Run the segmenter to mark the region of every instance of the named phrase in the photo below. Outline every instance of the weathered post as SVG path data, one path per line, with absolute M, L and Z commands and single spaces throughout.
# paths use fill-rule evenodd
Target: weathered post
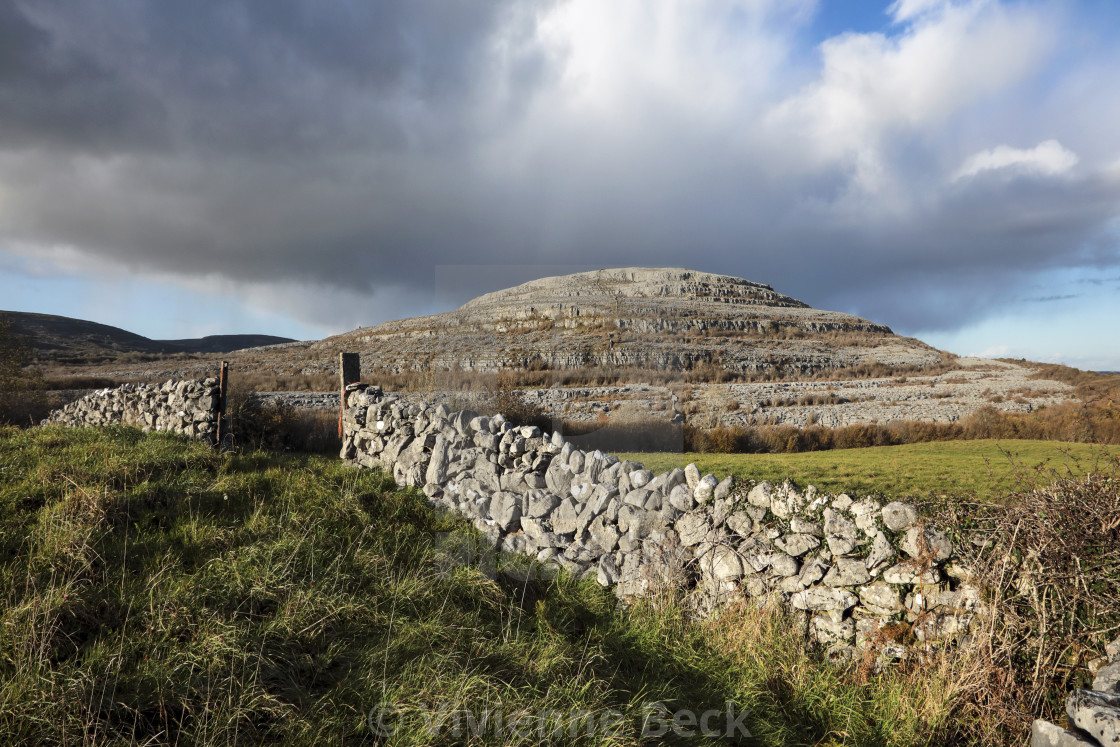
M 338 425 L 338 435 L 341 440 L 343 433 L 343 414 L 346 408 L 347 385 L 360 382 L 360 353 L 340 353 L 340 411 Z
M 222 361 L 220 366 L 219 379 L 219 392 L 215 407 L 217 415 L 216 420 L 215 445 L 217 448 L 221 448 L 223 438 L 227 435 L 223 427 L 223 423 L 226 417 L 228 390 L 228 370 L 229 366 L 228 362 Z

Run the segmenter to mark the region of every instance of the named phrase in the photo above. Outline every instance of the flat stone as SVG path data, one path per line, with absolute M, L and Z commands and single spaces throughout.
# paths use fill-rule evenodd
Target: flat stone
M 933 567 L 922 570 L 909 561 L 902 561 L 884 571 L 883 576 L 884 581 L 891 584 L 935 584 L 941 580 L 939 570 Z
M 884 582 L 878 582 L 859 588 L 858 593 L 862 606 L 874 614 L 882 616 L 891 616 L 903 610 L 900 595 L 897 589 Z
M 866 583 L 871 580 L 863 560 L 858 559 L 836 558 L 823 580 L 824 584 L 835 587 L 846 586 L 852 586 Z
M 793 516 L 790 521 L 790 529 L 795 533 L 812 535 L 816 537 L 823 537 L 823 530 L 820 524 L 802 518 L 797 516 Z
M 1038 719 L 1033 722 L 1031 737 L 1031 747 L 1077 747 L 1081 746 L 1098 747 L 1097 743 L 1082 737 L 1047 721 Z
M 820 545 L 820 539 L 810 534 L 801 534 L 800 533 L 786 535 L 775 540 L 774 545 L 791 557 L 799 557 L 816 548 Z
M 847 590 L 838 588 L 813 587 L 791 594 L 790 603 L 795 609 L 817 611 L 840 611 L 848 609 L 856 605 L 859 599 L 855 594 Z

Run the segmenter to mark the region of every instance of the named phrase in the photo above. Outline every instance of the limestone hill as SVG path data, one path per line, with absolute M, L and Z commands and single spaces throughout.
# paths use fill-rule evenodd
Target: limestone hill
M 895 335 L 889 327 L 847 314 L 818 310 L 762 284 L 728 276 L 678 269 L 624 268 L 545 278 L 479 297 L 450 312 L 390 322 L 328 338 L 309 346 L 308 353 L 322 352 L 323 361 L 336 351 L 353 350 L 363 353 L 363 363 L 391 373 L 433 368 L 490 371 L 509 366 L 560 369 L 599 366 L 686 370 L 707 364 L 738 372 L 779 370 L 782 374 L 795 375 L 872 363 L 922 366 L 942 361 L 942 353 L 919 341 Z

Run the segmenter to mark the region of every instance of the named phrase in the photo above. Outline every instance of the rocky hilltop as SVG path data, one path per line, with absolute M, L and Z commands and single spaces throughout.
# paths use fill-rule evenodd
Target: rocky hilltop
M 765 285 L 734 277 L 674 268 L 623 268 L 546 278 L 478 297 L 452 312 L 395 321 L 331 337 L 311 345 L 308 352 L 358 351 L 380 371 L 395 373 L 433 368 L 488 372 L 508 366 L 559 369 L 599 366 L 665 369 L 688 369 L 707 364 L 738 372 L 779 370 L 782 374 L 797 375 L 873 362 L 891 365 L 925 365 L 941 361 L 942 353 L 916 340 L 896 336 L 889 327 L 847 314 L 818 310 Z

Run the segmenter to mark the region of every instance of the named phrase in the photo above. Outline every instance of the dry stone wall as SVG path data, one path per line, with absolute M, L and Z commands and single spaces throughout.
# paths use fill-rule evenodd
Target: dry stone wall
M 802 613 L 807 633 L 841 657 L 872 647 L 885 659 L 906 658 L 917 647 L 965 634 L 978 611 L 980 596 L 956 561 L 954 542 L 945 531 L 924 523 L 914 506 L 797 489 L 793 484 L 747 484 L 700 473 L 695 465 L 656 475 L 640 464 L 595 451 L 584 453 L 558 435 L 543 433 L 535 426 L 516 427 L 503 419 L 414 402 L 360 384 L 347 393 L 343 421 L 342 457 L 365 467 L 383 467 L 402 485 L 421 487 L 432 503 L 464 515 L 500 551 L 530 556 L 549 567 L 596 579 L 624 600 L 672 589 L 683 591 L 701 614 L 733 600 L 775 597 Z
M 78 426 L 132 425 L 147 431 L 161 431 L 177 433 L 213 441 L 217 435 L 218 409 L 220 398 L 219 382 L 217 377 L 193 380 L 170 380 L 160 385 L 126 384 L 114 389 L 104 389 L 89 394 L 51 413 L 44 423 Z

